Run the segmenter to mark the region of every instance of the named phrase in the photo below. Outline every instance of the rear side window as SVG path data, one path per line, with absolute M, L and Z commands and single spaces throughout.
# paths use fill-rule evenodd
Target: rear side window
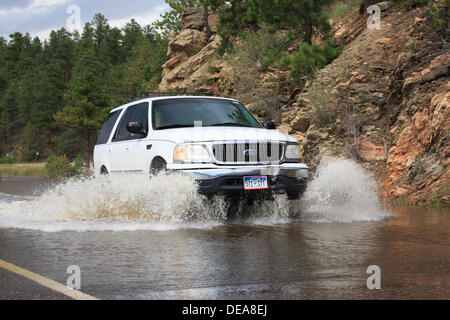
M 144 129 L 148 132 L 148 102 L 138 104 L 128 107 L 120 122 L 112 141 L 120 141 L 138 139 L 143 139 L 146 135 L 139 134 L 135 134 L 128 132 L 127 128 L 128 122 L 136 122 L 138 121 L 142 123 Z
M 98 145 L 107 143 L 113 128 L 120 114 L 120 110 L 110 113 L 108 118 L 104 124 L 101 130 L 96 143 Z

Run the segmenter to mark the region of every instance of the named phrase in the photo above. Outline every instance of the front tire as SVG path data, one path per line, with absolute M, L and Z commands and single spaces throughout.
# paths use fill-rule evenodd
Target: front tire
M 166 161 L 162 158 L 161 157 L 158 157 L 154 158 L 151 164 L 150 171 L 150 175 L 156 175 L 162 172 L 166 171 L 167 165 Z
M 100 175 L 105 176 L 109 175 L 109 173 L 106 167 L 104 166 L 102 166 L 100 171 Z

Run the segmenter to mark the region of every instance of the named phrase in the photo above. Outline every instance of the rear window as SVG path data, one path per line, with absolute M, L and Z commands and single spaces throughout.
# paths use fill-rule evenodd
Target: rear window
M 121 110 L 119 110 L 114 112 L 110 113 L 108 118 L 104 124 L 101 130 L 96 143 L 98 145 L 107 143 L 110 136 L 115 123 L 118 118 L 120 114 Z

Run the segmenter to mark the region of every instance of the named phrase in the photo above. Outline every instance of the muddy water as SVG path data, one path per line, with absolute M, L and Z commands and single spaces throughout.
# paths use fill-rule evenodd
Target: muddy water
M 31 186 L 25 182 L 0 182 L 0 258 L 63 283 L 67 280 L 66 268 L 71 265 L 79 265 L 82 271 L 82 291 L 103 299 L 237 299 L 242 298 L 285 299 L 348 298 L 353 299 L 431 298 L 450 299 L 450 211 L 418 208 L 391 209 L 382 207 L 376 196 L 377 192 L 374 180 L 355 164 L 349 161 L 337 161 L 320 169 L 302 201 L 290 202 L 284 198 L 240 208 L 245 218 L 232 221 L 226 220 L 227 204 L 220 200 L 209 202 L 198 196 L 191 180 L 181 176 L 161 176 L 145 181 L 138 177 L 120 177 L 71 182 L 45 189 L 42 185 Z M 381 272 L 381 289 L 368 290 L 367 285 L 367 267 L 377 265 Z M 0 281 L 0 295 L 10 289 Z

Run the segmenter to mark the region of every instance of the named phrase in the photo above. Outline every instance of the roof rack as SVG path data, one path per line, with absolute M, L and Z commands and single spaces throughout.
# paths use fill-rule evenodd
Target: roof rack
M 196 92 L 144 92 L 140 93 L 143 95 L 135 96 L 124 96 L 124 98 L 129 99 L 130 99 L 130 102 L 151 97 L 172 96 L 184 96 L 188 95 L 193 96 L 214 96 L 214 93 L 203 91 L 200 91 Z

